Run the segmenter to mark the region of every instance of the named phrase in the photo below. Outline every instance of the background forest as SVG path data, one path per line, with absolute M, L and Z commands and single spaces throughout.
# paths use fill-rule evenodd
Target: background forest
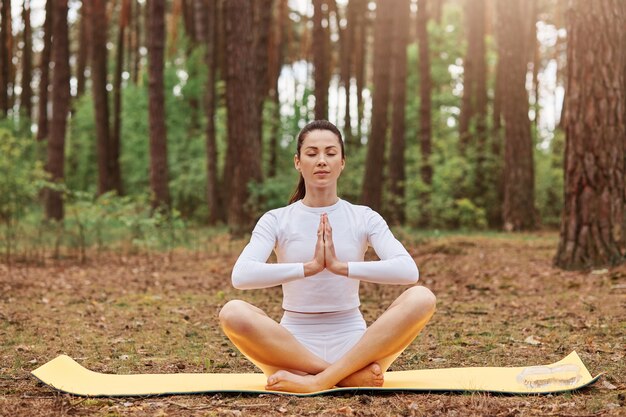
M 564 206 L 564 164 L 569 78 L 577 75 L 569 68 L 576 51 L 588 50 L 583 37 L 571 39 L 589 25 L 606 28 L 593 46 L 598 55 L 579 60 L 582 68 L 603 67 L 602 56 L 614 64 L 604 74 L 605 89 L 596 107 L 619 115 L 611 137 L 624 137 L 624 58 L 617 50 L 624 39 L 624 8 L 620 1 L 510 0 L 396 0 L 388 1 L 346 0 L 164 1 L 2 0 L 0 38 L 0 215 L 5 253 L 37 251 L 39 247 L 104 247 L 119 238 L 133 245 L 173 245 L 193 241 L 193 230 L 202 225 L 227 225 L 233 234 L 247 233 L 263 211 L 284 205 L 298 180 L 292 162 L 298 130 L 313 119 L 330 119 L 344 132 L 348 166 L 340 181 L 340 196 L 380 211 L 390 223 L 412 229 L 503 229 L 509 231 L 559 227 Z M 619 180 L 608 188 L 594 188 L 598 195 L 622 193 L 620 204 L 623 209 L 623 157 L 606 174 Z M 607 237 L 608 254 L 599 261 L 614 263 L 620 256 L 619 238 Z M 590 265 L 598 248 L 561 262 L 565 266 Z M 598 134 L 602 147 L 611 141 Z M 570 239 L 577 242 L 581 225 Z M 573 185 L 577 197 L 584 189 Z M 602 157 L 587 164 L 602 164 Z

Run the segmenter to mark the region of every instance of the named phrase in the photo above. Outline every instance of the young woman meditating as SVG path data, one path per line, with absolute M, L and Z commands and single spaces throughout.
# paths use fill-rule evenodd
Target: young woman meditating
M 313 392 L 337 386 L 352 387 L 383 386 L 384 372 L 425 326 L 435 311 L 436 298 L 431 291 L 422 286 L 412 286 L 402 293 L 368 329 L 359 308 L 359 281 L 383 284 L 415 284 L 419 274 L 415 263 L 404 247 L 393 235 L 382 217 L 368 207 L 352 204 L 337 197 L 337 181 L 345 166 L 344 147 L 339 130 L 328 121 L 318 120 L 310 123 L 299 133 L 294 164 L 300 174 L 300 182 L 288 206 L 267 212 L 260 218 L 247 245 L 234 266 L 232 277 L 234 287 L 240 289 L 256 289 L 282 285 L 284 314 L 279 325 L 260 309 L 242 300 L 230 300 L 220 311 L 220 323 L 225 333 L 238 349 L 268 376 L 266 389 L 295 392 Z M 369 244 L 381 260 L 365 262 L 363 257 Z M 278 263 L 266 263 L 273 249 L 276 253 Z

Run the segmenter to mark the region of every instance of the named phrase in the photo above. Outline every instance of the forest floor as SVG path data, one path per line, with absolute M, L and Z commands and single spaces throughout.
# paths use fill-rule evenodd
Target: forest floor
M 420 284 L 431 288 L 438 298 L 437 311 L 424 331 L 392 366 L 392 370 L 470 366 L 522 366 L 552 363 L 576 350 L 592 374 L 607 373 L 596 383 L 577 392 L 553 395 L 514 396 L 477 393 L 346 393 L 305 398 L 277 395 L 240 395 L 230 394 L 86 399 L 58 392 L 38 382 L 29 372 L 60 354 L 67 354 L 91 370 L 108 373 L 252 372 L 256 370 L 234 347 L 220 331 L 217 320 L 218 309 L 229 299 L 242 298 L 262 307 L 275 320 L 281 316 L 279 289 L 240 292 L 231 288 L 229 277 L 233 263 L 245 242 L 219 238 L 203 250 L 127 255 L 113 252 L 89 253 L 85 264 L 72 257 L 37 263 L 18 262 L 10 268 L 0 263 L 0 416 L 79 415 L 196 416 L 289 415 L 515 416 L 522 415 L 565 416 L 617 416 L 626 414 L 626 266 L 586 272 L 569 272 L 556 269 L 551 264 L 558 241 L 557 234 L 545 232 L 530 234 L 465 234 L 418 239 L 402 238 L 421 270 Z M 361 289 L 362 311 L 370 324 L 405 287 L 364 284 Z

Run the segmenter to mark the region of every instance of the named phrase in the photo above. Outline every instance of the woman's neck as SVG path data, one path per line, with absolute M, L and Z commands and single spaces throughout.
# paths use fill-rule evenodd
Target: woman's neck
M 330 190 L 311 190 L 307 189 L 306 193 L 303 199 L 302 198 L 302 203 L 310 207 L 325 207 L 330 206 L 335 204 L 339 199 L 337 195 L 336 189 Z

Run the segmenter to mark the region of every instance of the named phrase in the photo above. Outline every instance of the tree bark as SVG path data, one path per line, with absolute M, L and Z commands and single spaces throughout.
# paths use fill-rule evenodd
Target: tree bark
M 31 85 L 32 77 L 32 29 L 30 19 L 30 0 L 24 0 L 22 18 L 24 23 L 22 57 L 22 90 L 20 102 L 20 109 L 22 114 L 26 116 L 28 120 L 32 120 L 32 89 Z
M 53 182 L 62 183 L 64 179 L 64 150 L 67 118 L 70 107 L 70 88 L 69 43 L 67 18 L 68 10 L 67 0 L 56 0 L 54 4 L 53 44 L 52 59 L 54 63 L 54 68 L 52 84 L 52 119 L 50 125 L 50 135 L 47 146 L 47 160 L 46 169 L 50 174 Z M 47 219 L 62 220 L 64 216 L 62 192 L 48 189 L 46 193 L 45 210 Z
M 567 57 L 568 75 L 566 136 L 564 209 L 562 216 L 559 248 L 554 260 L 556 265 L 565 269 L 585 269 L 616 265 L 624 262 L 623 250 L 619 247 L 624 235 L 624 139 L 626 135 L 624 105 L 626 100 L 624 72 L 626 61 L 623 30 L 626 25 L 626 12 L 624 4 L 619 0 L 592 2 L 576 0 L 572 2 L 567 27 L 568 36 Z
M 322 25 L 324 18 L 324 13 L 322 8 L 324 4 L 324 0 L 313 0 L 314 11 L 313 20 L 313 55 L 314 73 L 315 119 L 328 119 L 328 86 L 326 82 L 326 67 L 328 66 L 326 46 L 325 31 Z
M 133 84 L 137 85 L 139 83 L 140 69 L 141 57 L 140 48 L 142 44 L 142 29 L 141 20 L 144 15 L 141 3 L 133 2 L 134 4 L 133 32 L 132 38 L 133 52 L 133 58 L 131 76 Z
M 53 2 L 46 2 L 46 16 L 44 24 L 43 45 L 43 49 L 41 54 L 40 71 L 39 94 L 38 109 L 37 115 L 38 119 L 37 140 L 40 141 L 46 139 L 48 135 L 48 99 L 49 77 L 49 69 L 51 57 L 52 39 L 53 9 Z
M 288 0 L 278 0 L 277 5 L 277 11 L 276 24 L 271 32 L 271 36 L 268 65 L 269 78 L 272 86 L 270 90 L 270 97 L 274 105 L 274 114 L 272 120 L 269 148 L 270 155 L 269 160 L 268 177 L 275 177 L 277 173 L 279 137 L 281 130 L 280 98 L 278 84 L 280 75 L 285 59 L 285 51 L 289 42 L 287 34 L 288 30 Z
M 0 25 L 0 112 L 2 116 L 6 117 L 11 106 L 11 96 L 9 93 L 13 91 L 12 73 L 13 71 L 12 56 L 13 42 L 12 27 L 11 0 L 2 0 L 0 4 L 0 14 L 1 18 Z
M 387 64 L 390 60 L 390 46 L 392 41 L 393 21 L 393 5 L 388 1 L 379 0 L 377 3 L 374 44 L 374 85 L 371 134 L 369 138 L 363 184 L 362 200 L 363 204 L 369 206 L 374 210 L 379 211 L 382 205 L 382 192 L 385 150 L 386 134 L 388 123 L 388 113 L 390 90 L 390 68 Z
M 251 181 L 260 182 L 262 178 L 261 163 L 261 147 L 259 123 L 258 91 L 255 66 L 257 53 L 254 49 L 253 4 L 246 0 L 229 0 L 224 4 L 227 54 L 226 52 L 227 68 L 226 78 L 227 84 L 227 102 L 228 146 L 227 157 L 230 161 L 224 175 L 231 176 L 228 206 L 228 224 L 232 233 L 238 235 L 250 229 L 253 219 L 253 213 L 246 203 L 249 195 L 248 186 Z
M 85 91 L 85 79 L 86 81 L 85 72 L 90 55 L 89 40 L 89 24 L 90 26 L 88 8 L 92 2 L 88 0 L 83 0 L 80 11 L 79 36 L 79 46 L 76 67 L 77 93 L 77 98 L 83 95 Z
M 351 0 L 350 3 L 355 3 L 355 22 L 354 73 L 357 90 L 357 133 L 354 144 L 360 147 L 363 133 L 363 128 L 362 124 L 364 116 L 364 109 L 363 92 L 365 88 L 366 77 L 367 41 L 367 35 L 369 23 L 368 14 L 368 5 L 366 0 Z
M 130 6 L 131 0 L 122 0 L 119 19 L 118 37 L 116 55 L 116 65 L 113 88 L 114 96 L 114 109 L 113 130 L 111 138 L 111 148 L 109 164 L 109 169 L 111 177 L 111 183 L 112 189 L 116 190 L 119 195 L 123 194 L 121 171 L 119 161 L 121 136 L 121 128 L 122 96 L 121 92 L 122 84 L 122 74 L 124 66 L 124 51 L 126 31 L 129 22 Z
M 254 0 L 254 23 L 253 48 L 255 52 L 256 82 L 257 89 L 256 94 L 257 100 L 258 124 L 259 138 L 261 149 L 263 149 L 263 139 L 262 135 L 263 129 L 263 114 L 264 104 L 269 92 L 270 86 L 268 67 L 269 56 L 268 55 L 270 26 L 272 25 L 272 18 L 273 0 Z
M 405 156 L 405 136 L 406 132 L 405 125 L 406 89 L 407 67 L 407 47 L 409 39 L 410 9 L 410 0 L 395 1 L 393 28 L 395 37 L 391 45 L 393 53 L 391 62 L 393 83 L 391 87 L 392 95 L 392 107 L 391 146 L 389 160 L 389 174 L 390 198 L 389 216 L 391 224 L 402 224 L 405 219 Z
M 419 119 L 418 142 L 420 144 L 421 156 L 421 164 L 420 173 L 422 182 L 427 186 L 428 191 L 421 193 L 421 213 L 420 224 L 425 227 L 431 222 L 430 207 L 430 188 L 432 185 L 433 169 L 430 160 L 432 150 L 432 117 L 431 113 L 432 99 L 432 86 L 430 56 L 428 28 L 429 12 L 429 4 L 428 0 L 419 0 L 418 4 L 417 19 L 417 36 L 419 49 L 418 66 L 420 85 L 420 100 Z
M 534 182 L 533 149 L 528 112 L 529 108 L 528 97 L 525 85 L 526 81 L 527 62 L 526 45 L 525 37 L 518 35 L 525 33 L 523 15 L 522 0 L 516 0 L 506 3 L 498 2 L 498 17 L 507 29 L 503 32 L 501 38 L 503 55 L 499 57 L 501 64 L 507 70 L 502 72 L 503 113 L 505 129 L 504 194 L 503 219 L 505 230 L 530 230 L 535 228 L 537 222 L 534 201 Z
M 487 73 L 485 43 L 485 19 L 486 13 L 485 0 L 477 0 L 470 2 L 465 2 L 465 9 L 468 45 L 464 66 L 463 85 L 463 94 L 460 118 L 459 117 L 460 148 L 461 152 L 465 153 L 470 143 L 473 129 L 476 135 L 476 142 L 483 141 L 478 146 L 484 145 L 484 139 L 486 122 L 487 96 L 486 77 Z M 481 139 L 478 134 L 484 135 Z
M 91 52 L 91 67 L 92 89 L 96 127 L 97 154 L 98 164 L 98 195 L 102 194 L 113 189 L 112 177 L 110 169 L 110 161 L 112 154 L 110 142 L 109 111 L 108 105 L 107 78 L 107 33 L 108 25 L 106 16 L 106 0 L 92 0 L 89 8 L 92 45 Z
M 149 78 L 148 88 L 149 94 L 149 124 L 150 146 L 150 182 L 153 195 L 152 205 L 154 209 L 170 208 L 170 197 L 168 183 L 169 179 L 167 157 L 167 136 L 165 120 L 164 71 L 165 27 L 165 16 L 166 0 L 148 0 L 148 31 L 149 35 L 147 44 L 148 48 Z
M 208 220 L 209 224 L 216 224 L 221 217 L 222 219 L 217 162 L 217 146 L 215 130 L 215 110 L 216 104 L 215 90 L 217 63 L 217 50 L 216 45 L 217 29 L 216 25 L 217 21 L 217 8 L 214 1 L 209 0 L 204 2 L 204 12 L 207 17 L 206 24 L 201 26 L 204 28 L 204 37 L 206 41 L 206 47 L 205 60 L 207 68 L 207 77 L 205 99 L 205 108 L 207 120 L 206 131 L 207 175 L 207 197 Z

